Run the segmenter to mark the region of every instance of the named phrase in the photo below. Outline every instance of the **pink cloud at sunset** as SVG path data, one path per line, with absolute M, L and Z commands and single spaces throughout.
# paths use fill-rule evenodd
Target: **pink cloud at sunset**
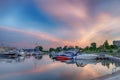
M 25 37 L 26 35 L 31 36 L 33 40 L 34 38 L 37 39 L 33 41 L 38 41 L 44 46 L 49 47 L 51 46 L 54 47 L 68 45 L 74 46 L 77 45 L 83 47 L 90 45 L 90 43 L 95 42 L 99 45 L 103 44 L 104 40 L 108 40 L 111 45 L 113 40 L 118 40 L 120 39 L 119 35 L 120 29 L 119 31 L 120 26 L 118 25 L 120 25 L 119 20 L 120 22 L 120 9 L 119 11 L 120 4 L 119 6 L 120 1 L 116 0 L 105 0 L 107 1 L 101 0 L 97 0 L 99 1 L 93 0 L 33 0 L 32 2 L 28 2 L 28 3 L 25 1 L 19 2 L 22 3 L 18 5 L 17 4 L 16 0 L 14 6 L 18 7 L 17 8 L 10 6 L 14 3 L 10 3 L 2 1 L 5 4 L 10 4 L 8 5 L 0 5 L 6 10 L 0 10 L 1 11 L 1 15 L 0 22 L 1 29 L 7 30 L 12 32 L 20 33 Z M 2 37 L 0 41 L 3 42 L 7 41 L 7 35 L 5 38 L 6 33 L 1 30 L 3 32 L 0 36 L 1 37 Z M 33 42 L 30 38 L 26 39 L 29 43 L 29 44 L 33 45 L 33 44 L 29 42 Z M 21 43 L 23 42 L 19 40 L 20 44 Z M 13 35 L 13 39 L 17 39 L 14 37 Z

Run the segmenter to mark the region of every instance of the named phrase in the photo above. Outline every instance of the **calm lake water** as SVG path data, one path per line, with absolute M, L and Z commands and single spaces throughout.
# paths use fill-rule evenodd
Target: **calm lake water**
M 107 74 L 111 74 L 112 73 L 112 69 L 119 66 L 119 64 L 108 61 L 103 60 L 105 61 L 88 60 L 80 60 L 74 61 L 76 60 L 62 61 L 54 61 L 51 59 L 50 59 L 48 55 L 44 55 L 40 57 L 18 57 L 14 59 L 12 59 L 4 58 L 0 57 L 0 80 L 88 80 L 96 78 Z

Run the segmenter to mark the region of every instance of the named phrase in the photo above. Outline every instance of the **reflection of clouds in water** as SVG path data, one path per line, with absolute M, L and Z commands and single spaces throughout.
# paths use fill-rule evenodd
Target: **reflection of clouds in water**
M 60 76 L 61 80 L 74 80 L 77 73 L 76 72 L 75 70 L 74 72 L 71 70 L 65 70 L 60 72 Z
M 3 75 L 0 75 L 0 79 L 4 79 L 15 78 L 19 77 L 21 80 L 22 78 L 21 76 L 25 77 L 29 77 L 30 79 L 34 77 L 38 80 L 39 79 L 41 79 L 41 77 L 45 79 L 60 80 L 89 80 L 90 78 L 94 79 L 93 78 L 99 77 L 106 74 L 111 73 L 113 67 L 115 67 L 115 66 L 114 62 L 112 65 L 110 61 L 100 61 L 96 62 L 92 61 L 81 60 L 73 61 L 66 61 L 62 62 L 58 61 L 53 62 L 52 59 L 50 59 L 48 55 L 44 55 L 40 60 L 33 57 L 25 59 L 26 60 L 22 63 L 17 63 L 17 65 L 14 63 L 10 63 L 9 65 L 11 66 L 12 64 L 12 68 L 10 68 L 12 71 L 10 73 L 9 68 L 8 71 L 4 73 L 1 73 Z M 83 67 L 79 67 L 81 66 L 77 67 L 76 64 L 76 62 L 82 63 L 82 62 L 86 64 L 86 63 L 88 64 Z M 34 63 L 34 61 L 36 61 L 37 67 L 35 68 L 33 67 Z M 6 67 L 1 69 L 6 69 L 2 71 L 4 72 L 8 67 L 5 64 L 4 66 Z M 16 70 L 13 70 L 11 69 L 15 69 L 16 67 Z M 107 67 L 109 64 L 109 68 Z M 91 62 L 89 64 L 89 61 Z M 28 76 L 31 75 L 33 76 Z M 23 71 L 20 71 L 21 70 Z
M 75 64 L 76 62 L 76 64 L 79 69 L 78 71 L 77 68 L 74 68 L 74 66 L 72 66 L 74 69 L 74 70 L 67 71 L 67 70 L 62 72 L 61 77 L 62 75 L 63 80 L 64 79 L 68 76 L 72 76 L 72 78 L 68 77 L 72 80 L 76 79 L 75 80 L 79 79 L 80 76 L 81 78 L 81 80 L 83 80 L 95 78 L 100 76 L 101 74 L 101 76 L 107 74 L 111 73 L 113 67 L 114 68 L 116 64 L 117 63 L 112 64 L 111 61 L 105 60 L 100 61 L 92 60 L 78 60 L 74 61 Z M 70 64 L 69 62 L 72 62 L 71 64 L 74 64 L 72 63 L 74 62 L 72 61 L 63 61 L 67 64 Z M 84 65 L 86 66 L 81 66 L 81 64 Z M 70 66 L 70 65 L 66 65 L 69 66 Z
M 12 57 L 6 56 L 8 57 L 0 57 L 0 62 L 10 63 L 17 62 L 24 62 L 25 61 L 25 57 L 21 56 L 16 57 Z
M 0 75 L 0 78 L 4 78 L 14 76 L 12 77 L 19 75 L 32 74 L 45 72 L 58 66 L 60 65 L 57 63 L 56 64 L 52 63 L 52 64 L 45 65 L 37 68 L 36 69 L 32 69 L 18 72 L 5 74 L 4 75 Z

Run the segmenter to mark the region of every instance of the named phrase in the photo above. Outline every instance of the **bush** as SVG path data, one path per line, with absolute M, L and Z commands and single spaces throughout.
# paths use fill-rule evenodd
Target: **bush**
M 118 53 L 120 53 L 120 49 L 119 48 Z

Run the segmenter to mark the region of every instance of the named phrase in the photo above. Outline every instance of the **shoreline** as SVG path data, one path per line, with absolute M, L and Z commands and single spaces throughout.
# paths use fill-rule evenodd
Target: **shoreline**
M 114 73 L 109 74 L 96 78 L 91 80 L 120 80 L 120 70 Z

